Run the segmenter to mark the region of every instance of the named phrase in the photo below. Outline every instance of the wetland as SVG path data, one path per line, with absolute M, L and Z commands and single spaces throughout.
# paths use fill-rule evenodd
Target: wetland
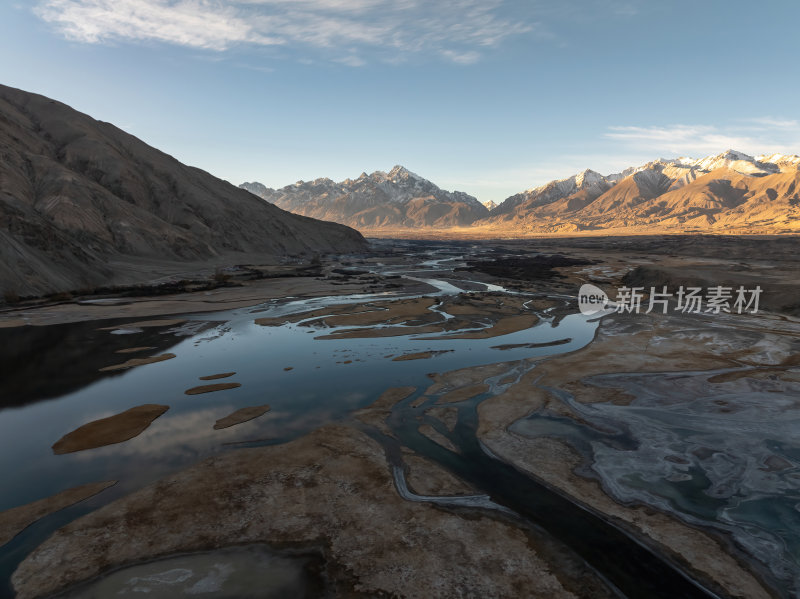
M 798 290 L 796 241 L 770 241 L 770 263 L 751 260 L 759 240 L 744 240 L 738 249 L 714 239 L 645 239 L 484 242 L 372 240 L 370 252 L 327 261 L 316 278 L 261 281 L 214 296 L 145 297 L 120 306 L 110 301 L 15 309 L 0 316 L 3 373 L 0 433 L 5 492 L 0 497 L 0 597 L 105 596 L 147 590 L 157 596 L 243 597 L 260 589 L 300 596 L 667 597 L 793 597 L 800 591 L 800 439 L 800 325 L 794 301 Z M 757 314 L 580 314 L 576 299 L 580 284 L 591 282 L 610 293 L 625 283 L 679 284 L 687 276 L 712 284 L 761 284 L 764 308 Z

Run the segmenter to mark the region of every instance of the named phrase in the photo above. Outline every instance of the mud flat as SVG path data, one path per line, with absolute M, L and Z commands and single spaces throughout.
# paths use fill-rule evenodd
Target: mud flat
M 428 423 L 424 423 L 418 429 L 420 433 L 435 443 L 454 453 L 459 453 L 459 449 L 445 436 Z
M 434 350 L 430 351 L 402 354 L 391 359 L 394 361 L 404 361 L 424 359 L 429 359 L 435 356 L 440 355 L 450 352 L 454 350 Z
M 774 489 L 777 498 L 788 483 L 759 469 L 758 464 L 774 464 L 778 470 L 790 469 L 789 461 L 760 446 L 766 437 L 780 437 L 784 419 L 794 422 L 800 408 L 779 394 L 800 392 L 792 373 L 800 327 L 788 323 L 782 332 L 775 318 L 730 317 L 723 327 L 712 318 L 624 316 L 616 315 L 605 318 L 592 344 L 577 352 L 544 360 L 506 390 L 478 405 L 478 436 L 492 454 L 614 520 L 721 587 L 733 597 L 769 597 L 775 592 L 761 581 L 791 589 L 798 569 L 778 550 L 769 550 L 778 539 L 761 544 L 744 533 L 748 525 L 736 526 L 736 509 L 726 508 L 731 525 L 714 512 L 725 507 L 726 497 L 754 497 Z M 762 367 L 788 375 L 784 383 L 773 382 L 774 392 L 771 396 L 763 383 L 715 390 L 708 379 L 718 375 L 725 381 L 744 368 L 757 374 Z M 745 419 L 747 431 L 763 420 L 772 433 L 755 434 L 759 441 L 746 441 L 748 434 L 737 432 Z M 711 455 L 724 456 L 725 464 L 753 462 L 752 470 L 739 471 L 715 462 Z M 706 487 L 707 498 L 693 501 L 688 480 Z M 686 442 L 675 432 L 687 428 L 693 432 Z M 751 409 L 739 419 L 734 413 Z M 703 454 L 702 434 L 708 443 Z M 644 476 L 647 482 L 632 484 Z
M 263 405 L 261 406 L 251 406 L 240 409 L 217 421 L 213 428 L 216 430 L 227 428 L 252 420 L 261 416 L 270 410 L 270 405 Z
M 138 321 L 130 323 L 126 323 L 125 328 L 146 328 L 170 326 L 176 326 L 185 323 L 186 319 L 157 319 L 155 320 Z M 114 326 L 109 327 L 103 327 L 98 330 L 114 331 L 120 327 Z
M 210 312 L 243 308 L 256 305 L 271 299 L 330 296 L 351 294 L 369 291 L 363 282 L 356 280 L 340 282 L 307 277 L 274 278 L 243 282 L 242 286 L 217 288 L 210 291 L 180 293 L 151 297 L 145 295 L 126 298 L 125 304 L 81 302 L 79 298 L 67 303 L 10 307 L 0 310 L 0 327 L 41 326 L 60 323 L 110 319 L 143 318 L 165 315 Z M 424 293 L 430 291 L 431 287 L 422 283 L 403 279 L 392 279 L 392 291 L 399 291 Z
M 90 483 L 71 488 L 49 497 L 21 506 L 0 512 L 0 548 L 7 543 L 23 530 L 38 520 L 48 515 L 93 496 L 114 485 L 117 481 L 107 481 L 103 482 Z
M 241 387 L 241 383 L 217 383 L 198 386 L 188 389 L 184 393 L 187 395 L 195 395 L 233 389 Z
M 236 374 L 236 372 L 225 372 L 227 373 L 222 373 L 210 375 L 203 376 L 197 377 L 201 380 L 205 381 L 212 380 L 216 380 L 224 378 L 227 378 Z
M 416 391 L 416 387 L 399 387 L 386 389 L 376 401 L 369 406 L 356 411 L 353 415 L 355 419 L 363 423 L 371 426 L 388 436 L 393 435 L 385 422 L 395 404 L 411 396 Z
M 177 355 L 170 353 L 167 353 L 159 355 L 145 358 L 136 358 L 130 359 L 123 363 L 105 367 L 99 369 L 100 372 L 105 372 L 122 371 L 144 365 L 157 363 L 167 360 L 174 359 Z
M 538 316 L 531 314 L 524 314 L 522 315 L 505 317 L 500 319 L 489 327 L 480 330 L 446 335 L 445 338 L 452 339 L 479 339 L 496 337 L 528 329 L 535 325 L 539 320 Z M 438 339 L 434 337 L 427 337 L 422 340 Z
M 157 348 L 150 346 L 141 346 L 139 347 L 135 347 L 116 350 L 115 354 L 116 353 L 121 354 L 136 353 L 144 351 L 153 350 Z
M 355 428 L 330 425 L 286 445 L 234 451 L 209 460 L 112 503 L 61 528 L 24 560 L 11 579 L 20 599 L 49 594 L 94 577 L 116 567 L 161 556 L 253 542 L 267 542 L 283 546 L 321 544 L 330 580 L 349 580 L 338 592 L 408 596 L 511 596 L 574 597 L 568 579 L 560 580 L 557 569 L 538 555 L 524 532 L 502 521 L 475 513 L 467 519 L 424 502 L 407 502 L 398 496 L 382 447 Z
M 444 496 L 475 495 L 479 493 L 472 486 L 458 478 L 434 462 L 419 455 L 409 450 L 403 450 L 403 460 L 409 470 L 406 477 L 409 486 L 415 494 L 427 496 Z
M 442 336 L 421 337 L 420 340 L 460 339 L 481 339 L 501 336 L 528 329 L 539 322 L 539 317 L 523 305 L 532 298 L 511 297 L 494 292 L 480 295 L 465 293 L 439 298 L 423 297 L 336 307 L 326 310 L 314 310 L 285 317 L 256 319 L 255 323 L 264 326 L 278 326 L 288 322 L 299 323 L 303 325 L 320 324 L 336 328 L 332 332 L 315 337 L 324 340 L 362 338 L 374 338 L 437 333 Z
M 116 415 L 90 422 L 65 435 L 52 446 L 53 452 L 57 455 L 101 447 L 112 444 L 121 443 L 137 436 L 146 430 L 152 422 L 168 410 L 168 406 L 153 404 L 143 404 Z

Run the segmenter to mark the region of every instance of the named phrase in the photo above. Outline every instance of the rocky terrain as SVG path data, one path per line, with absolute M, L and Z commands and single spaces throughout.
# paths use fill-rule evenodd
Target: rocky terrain
M 247 263 L 258 257 L 349 251 L 361 248 L 365 242 L 357 232 L 337 224 L 324 223 L 285 212 L 197 168 L 189 167 L 108 123 L 101 122 L 45 97 L 0 85 L 0 297 L 8 298 L 112 284 L 130 284 L 153 279 L 151 264 L 208 264 L 216 261 L 222 264 Z
M 429 181 L 400 166 L 396 166 L 388 172 L 376 171 L 369 175 L 363 173 L 356 179 L 347 179 L 337 183 L 325 177 L 308 182 L 301 181 L 277 190 L 267 188 L 261 183 L 243 183 L 241 187 L 286 210 L 307 216 L 342 223 L 360 230 L 371 230 L 387 228 L 450 227 L 468 225 L 488 215 L 489 210 L 475 198 L 465 193 L 444 191 Z
M 560 233 L 615 230 L 622 231 L 780 233 L 790 233 L 800 231 L 800 199 L 797 188 L 800 157 L 779 155 L 753 157 L 730 150 L 722 154 L 699 159 L 658 160 L 608 176 L 588 170 L 569 178 L 544 185 L 510 197 L 494 210 L 489 218 L 477 223 L 482 229 L 537 233 Z
M 396 166 L 389 174 L 378 172 L 337 184 L 325 178 L 272 191 L 257 183 L 245 183 L 242 187 L 293 212 L 344 223 L 375 236 L 438 236 L 492 238 L 588 233 L 624 235 L 628 234 L 695 233 L 783 234 L 800 232 L 800 196 L 798 192 L 800 156 L 776 154 L 755 157 L 731 150 L 703 158 L 660 159 L 607 176 L 589 170 L 515 194 L 499 204 L 484 202 L 482 206 L 471 196 L 443 193 L 432 183 Z

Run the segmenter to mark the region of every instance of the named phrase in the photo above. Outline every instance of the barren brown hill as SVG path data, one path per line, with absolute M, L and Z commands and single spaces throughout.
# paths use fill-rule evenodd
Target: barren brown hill
M 538 189 L 527 193 L 530 197 L 521 201 L 516 195 L 509 198 L 512 206 L 503 213 L 496 209 L 490 217 L 474 224 L 474 232 L 487 235 L 552 234 L 586 231 L 624 233 L 663 233 L 690 232 L 779 234 L 800 232 L 800 203 L 799 188 L 800 172 L 794 163 L 769 164 L 753 160 L 754 166 L 748 171 L 742 168 L 743 160 L 716 161 L 704 159 L 701 164 L 722 165 L 708 172 L 694 165 L 665 161 L 656 161 L 627 174 L 611 176 L 588 188 L 565 188 L 561 197 L 550 196 L 543 204 Z M 774 172 L 764 171 L 763 166 L 771 166 Z
M 348 227 L 291 214 L 201 170 L 186 165 L 108 123 L 101 122 L 49 98 L 0 85 L 0 298 L 4 294 L 27 295 L 109 284 L 128 284 L 146 281 L 154 276 L 147 264 L 196 264 L 225 261 L 237 263 L 292 254 L 353 251 L 364 247 L 364 238 Z

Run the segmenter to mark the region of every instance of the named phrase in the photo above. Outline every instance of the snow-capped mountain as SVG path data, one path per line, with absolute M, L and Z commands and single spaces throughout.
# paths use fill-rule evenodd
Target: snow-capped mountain
M 757 158 L 734 150 L 729 150 L 724 153 L 699 159 L 685 158 L 676 159 L 680 164 L 691 167 L 695 167 L 705 171 L 711 171 L 721 168 L 727 168 L 743 174 L 758 175 L 780 172 L 781 168 L 777 161 L 788 159 L 790 162 L 792 157 L 776 154 L 769 156 L 761 156 Z
M 796 155 L 788 155 L 775 153 L 777 154 L 765 155 L 760 155 L 756 157 L 756 160 L 761 163 L 765 163 L 775 165 L 782 169 L 788 168 L 788 169 L 800 167 L 800 156 Z
M 488 209 L 474 197 L 463 192 L 443 190 L 428 180 L 398 165 L 388 172 L 376 171 L 371 174 L 363 173 L 357 178 L 336 182 L 328 178 L 322 178 L 307 182 L 301 181 L 277 190 L 268 188 L 260 183 L 242 183 L 241 187 L 291 212 L 350 225 L 359 229 L 434 227 L 464 226 L 488 215 Z
M 492 216 L 507 214 L 517 211 L 527 211 L 568 196 L 580 193 L 588 197 L 597 197 L 613 185 L 614 181 L 590 169 L 586 169 L 580 173 L 564 179 L 555 180 L 538 187 L 532 188 L 510 197 L 505 200 L 493 210 Z
M 719 154 L 698 158 L 661 158 L 606 175 L 587 169 L 569 177 L 548 182 L 511 196 L 498 205 L 491 202 L 482 203 L 466 193 L 445 191 L 429 181 L 398 165 L 388 172 L 379 171 L 338 182 L 325 178 L 305 182 L 301 181 L 278 190 L 269 189 L 259 183 L 245 183 L 240 186 L 286 210 L 313 217 L 343 223 L 364 231 L 398 234 L 417 232 L 419 228 L 438 229 L 469 227 L 479 234 L 494 236 L 602 231 L 629 232 L 680 232 L 689 231 L 757 233 L 800 232 L 800 156 L 792 154 L 765 154 L 753 156 L 732 149 Z
M 487 200 L 489 201 L 482 202 L 482 203 L 490 212 L 495 208 L 499 205 L 498 204 L 491 200 Z
M 720 154 L 701 158 L 660 159 L 607 176 L 588 170 L 568 178 L 554 181 L 510 197 L 493 210 L 490 216 L 475 225 L 492 230 L 537 232 L 541 233 L 612 229 L 619 230 L 683 230 L 761 232 L 800 231 L 800 156 L 780 154 L 752 156 L 731 149 Z

